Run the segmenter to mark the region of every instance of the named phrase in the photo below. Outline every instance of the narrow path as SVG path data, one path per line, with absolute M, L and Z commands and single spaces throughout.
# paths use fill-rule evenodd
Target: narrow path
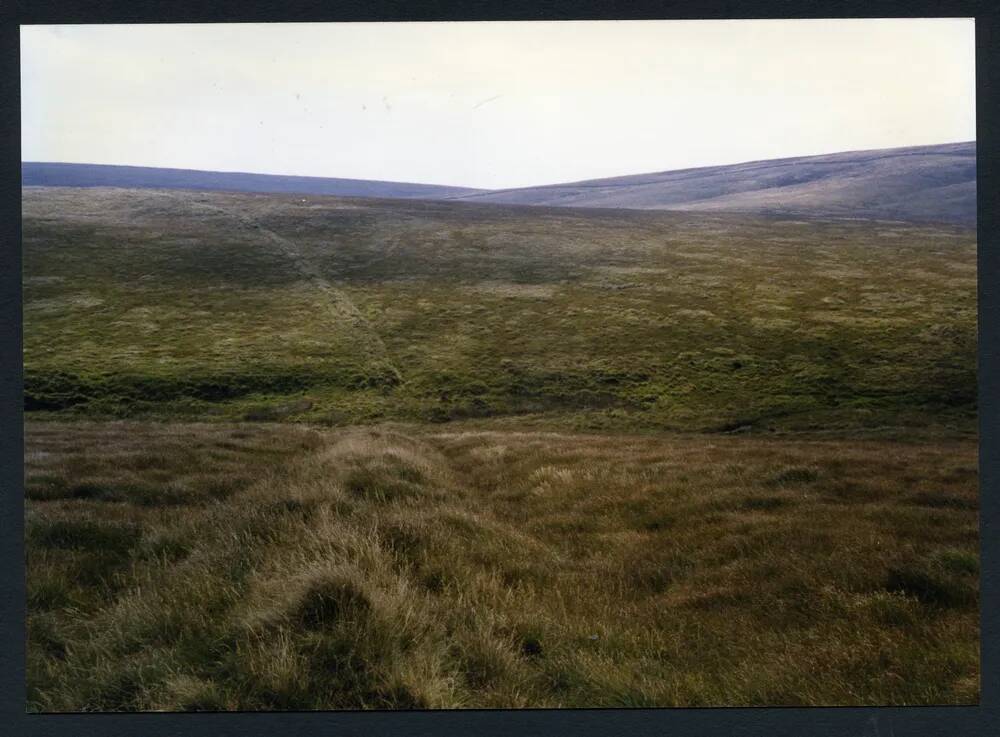
M 315 263 L 310 260 L 293 241 L 265 227 L 254 218 L 216 205 L 193 201 L 171 192 L 161 190 L 160 194 L 192 208 L 218 213 L 235 221 L 244 229 L 265 239 L 290 261 L 302 277 L 309 282 L 327 298 L 321 303 L 335 323 L 347 322 L 370 336 L 372 352 L 375 356 L 382 359 L 401 377 L 401 372 L 391 359 L 388 348 L 371 324 L 347 295 L 327 280 Z

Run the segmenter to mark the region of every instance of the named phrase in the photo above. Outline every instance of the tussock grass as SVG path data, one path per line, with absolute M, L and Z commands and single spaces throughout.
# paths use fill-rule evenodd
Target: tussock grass
M 117 490 L 144 478 L 151 487 L 191 478 L 187 500 L 148 495 L 141 504 L 122 497 L 30 496 L 28 502 L 29 701 L 32 710 L 178 710 L 707 705 L 974 703 L 978 697 L 978 598 L 977 513 L 973 505 L 914 505 L 917 491 L 975 499 L 975 446 L 965 442 L 909 444 L 884 441 L 799 441 L 741 436 L 612 436 L 475 430 L 436 432 L 418 428 L 327 430 L 259 425 L 88 424 L 29 423 L 27 488 L 68 487 L 81 467 Z M 216 474 L 232 479 L 229 494 L 215 494 Z

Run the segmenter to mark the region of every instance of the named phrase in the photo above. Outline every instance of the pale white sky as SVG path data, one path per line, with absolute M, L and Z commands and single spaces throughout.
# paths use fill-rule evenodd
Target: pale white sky
M 26 26 L 21 28 L 22 160 L 120 164 L 405 181 L 495 188 L 531 185 L 836 151 L 964 141 L 975 139 L 974 22 L 970 19 L 550 22 Z

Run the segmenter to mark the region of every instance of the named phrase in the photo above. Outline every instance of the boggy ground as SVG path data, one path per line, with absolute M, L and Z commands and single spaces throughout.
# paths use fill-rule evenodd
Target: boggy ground
M 28 421 L 26 462 L 30 710 L 118 710 L 976 703 L 979 689 L 976 443 L 967 439 L 909 442 L 781 437 L 523 432 L 466 423 L 333 429 L 302 425 Z

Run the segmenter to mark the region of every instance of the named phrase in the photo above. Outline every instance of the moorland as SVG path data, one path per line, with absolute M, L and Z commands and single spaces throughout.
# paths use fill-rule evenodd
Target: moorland
M 25 187 L 23 194 L 26 548 L 28 571 L 28 700 L 33 711 L 976 703 L 979 694 L 978 493 L 976 426 L 976 237 L 966 223 L 755 212 L 686 212 L 534 206 L 488 202 L 123 188 Z

